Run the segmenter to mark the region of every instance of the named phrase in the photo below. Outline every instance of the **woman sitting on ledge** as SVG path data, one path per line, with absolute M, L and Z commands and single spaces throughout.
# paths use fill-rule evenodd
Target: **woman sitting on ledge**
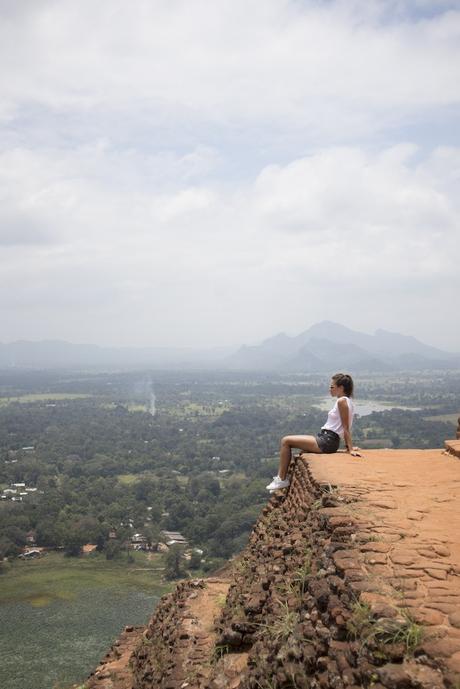
M 352 398 L 353 392 L 353 380 L 349 374 L 338 373 L 332 376 L 329 390 L 332 397 L 337 398 L 335 404 L 328 414 L 327 421 L 316 436 L 286 436 L 282 438 L 281 444 L 279 470 L 278 474 L 266 488 L 271 491 L 288 487 L 290 483 L 287 474 L 291 458 L 291 448 L 297 448 L 306 452 L 331 454 L 338 451 L 341 436 L 345 443 L 347 452 L 354 456 L 361 456 L 357 447 L 353 447 L 351 432 L 354 413 L 354 406 Z

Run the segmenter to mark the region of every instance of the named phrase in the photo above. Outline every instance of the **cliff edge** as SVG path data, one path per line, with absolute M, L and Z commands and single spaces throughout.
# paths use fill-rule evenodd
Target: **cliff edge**
M 335 689 L 365 687 L 376 689 L 460 689 L 460 463 L 455 453 L 438 450 L 372 450 L 362 460 L 340 453 L 333 455 L 299 455 L 291 465 L 291 487 L 272 496 L 254 528 L 247 547 L 228 569 L 209 579 L 181 582 L 174 592 L 163 598 L 145 630 L 128 628 L 84 686 L 90 689 L 275 689 L 282 687 L 297 689 Z

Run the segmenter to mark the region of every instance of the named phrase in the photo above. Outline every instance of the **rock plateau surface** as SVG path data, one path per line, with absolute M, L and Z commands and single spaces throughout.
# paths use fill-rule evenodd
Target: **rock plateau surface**
M 212 578 L 181 582 L 172 593 L 162 598 L 146 629 L 128 627 L 86 683 L 87 689 L 278 689 L 335 689 L 365 687 L 376 689 L 460 689 L 460 462 L 454 446 L 445 450 L 372 450 L 359 459 L 340 452 L 334 455 L 299 455 L 291 464 L 291 488 L 272 495 L 254 528 L 245 550 L 223 571 Z

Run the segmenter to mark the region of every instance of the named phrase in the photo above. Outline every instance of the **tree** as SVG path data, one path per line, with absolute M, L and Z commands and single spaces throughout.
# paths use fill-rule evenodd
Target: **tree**
M 198 551 L 194 550 L 191 555 L 191 557 L 189 563 L 189 568 L 192 569 L 199 569 L 201 566 L 201 555 Z
M 19 547 L 26 545 L 26 534 L 24 530 L 15 524 L 11 524 L 4 529 L 4 536 L 15 545 Z
M 104 551 L 107 560 L 113 560 L 121 554 L 122 550 L 121 542 L 115 539 L 111 539 L 106 543 Z
M 395 434 L 394 433 L 391 437 L 391 440 L 393 448 L 399 448 L 401 445 L 401 440 L 399 435 Z
M 183 578 L 186 574 L 184 552 L 183 547 L 177 544 L 173 544 L 170 548 L 165 557 L 165 575 L 168 580 Z
M 82 532 L 72 527 L 65 532 L 63 538 L 63 542 L 65 555 L 69 556 L 76 557 L 80 555 L 81 549 L 84 544 L 86 540 Z
M 12 556 L 17 556 L 21 552 L 21 548 L 19 547 L 12 541 L 4 537 L 0 539 L 0 563 L 5 557 Z
M 41 546 L 55 547 L 61 544 L 61 536 L 55 522 L 54 521 L 46 519 L 37 523 L 36 536 L 37 544 Z
M 143 526 L 142 531 L 147 540 L 148 547 L 151 548 L 157 545 L 160 539 L 160 530 L 157 524 L 150 523 L 148 526 Z

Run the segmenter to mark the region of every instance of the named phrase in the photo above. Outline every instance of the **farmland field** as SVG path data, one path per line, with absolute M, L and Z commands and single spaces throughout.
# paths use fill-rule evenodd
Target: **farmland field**
M 50 402 L 50 403 L 58 401 L 83 399 L 91 397 L 92 395 L 84 393 L 58 393 L 32 393 L 13 396 L 6 396 L 0 397 L 0 406 L 10 404 L 16 402 L 24 403 L 35 402 Z

